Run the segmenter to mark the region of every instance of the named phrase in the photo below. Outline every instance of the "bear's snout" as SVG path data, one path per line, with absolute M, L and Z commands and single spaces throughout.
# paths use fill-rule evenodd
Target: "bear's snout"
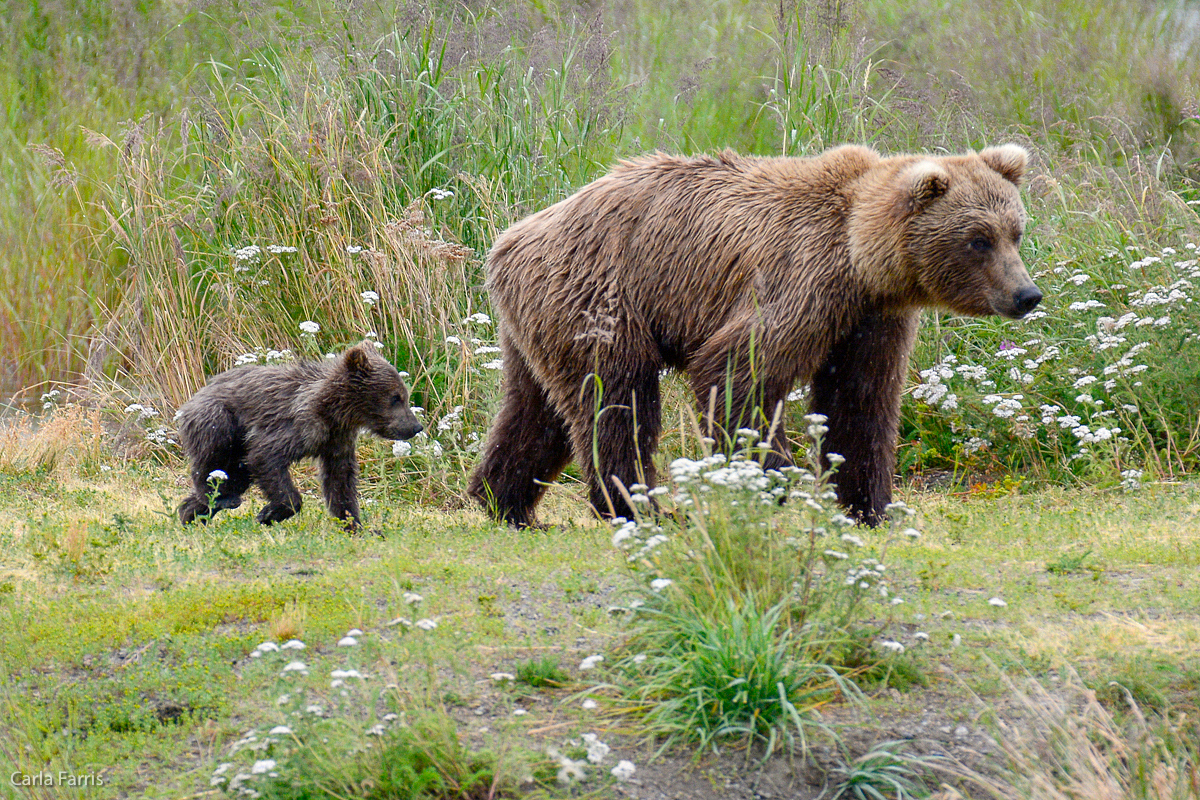
M 387 438 L 397 440 L 406 440 L 410 439 L 423 431 L 423 425 L 414 418 L 410 421 L 401 421 L 393 424 L 389 429 L 387 433 Z
M 1043 298 L 1042 292 L 1034 284 L 1031 284 L 1016 291 L 1013 296 L 1013 307 L 1017 317 L 1023 317 L 1035 308 Z

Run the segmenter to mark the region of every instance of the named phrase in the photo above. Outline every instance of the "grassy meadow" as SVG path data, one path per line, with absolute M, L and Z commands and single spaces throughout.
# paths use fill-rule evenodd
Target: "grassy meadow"
M 1194 2 L 795 2 L 195 3 L 17 0 L 0 4 L 0 390 L 8 402 L 0 431 L 0 797 L 813 797 L 1200 798 L 1200 481 L 1200 10 Z M 830 476 L 808 463 L 783 476 L 755 472 L 753 440 L 731 461 L 716 458 L 697 434 L 682 380 L 669 376 L 661 460 L 674 514 L 614 527 L 591 520 L 572 472 L 548 496 L 546 532 L 508 531 L 462 503 L 461 492 L 497 400 L 503 370 L 482 277 L 483 256 L 499 230 L 603 174 L 615 160 L 654 150 L 806 155 L 849 141 L 891 152 L 951 153 L 1009 141 L 1031 150 L 1024 257 L 1046 300 L 1022 322 L 925 314 L 903 407 L 898 504 L 890 524 L 872 532 L 848 527 L 828 498 Z M 406 373 L 429 433 L 403 448 L 365 438 L 360 446 L 368 536 L 350 537 L 322 513 L 311 465 L 298 469 L 306 507 L 298 518 L 267 529 L 253 523 L 259 497 L 203 527 L 181 528 L 173 515 L 186 474 L 170 419 L 206 376 L 238 364 L 323 356 L 366 338 Z M 821 430 L 798 390 L 784 422 L 801 455 Z

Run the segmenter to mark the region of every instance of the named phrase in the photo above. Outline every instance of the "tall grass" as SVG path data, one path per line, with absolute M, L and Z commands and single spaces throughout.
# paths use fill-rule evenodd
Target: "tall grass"
M 483 430 L 497 375 L 480 367 L 462 321 L 487 310 L 480 260 L 497 232 L 513 220 L 569 194 L 621 157 L 653 148 L 806 155 L 849 140 L 888 150 L 955 151 L 1014 138 L 1033 150 L 1026 257 L 1047 295 L 1045 316 L 1026 323 L 930 316 L 918 344 L 903 424 L 902 468 L 940 468 L 975 477 L 1019 470 L 1037 480 L 1127 480 L 1132 470 L 1150 477 L 1192 471 L 1200 457 L 1200 399 L 1195 392 L 1199 318 L 1187 245 L 1200 239 L 1196 19 L 1187 5 L 966 2 L 943 4 L 876 2 L 754 5 L 728 0 L 671 7 L 635 0 L 598 9 L 547 4 L 426 7 L 402 2 L 355 10 L 314 2 L 273 15 L 171 4 L 118 7 L 61 0 L 13 6 L 0 31 L 14 58 L 0 70 L 0 85 L 12 88 L 0 134 L 6 194 L 0 194 L 0 266 L 9 290 L 0 309 L 0 375 L 10 388 L 62 379 L 172 409 L 210 374 L 259 349 L 321 355 L 374 333 L 387 355 L 412 374 L 417 400 L 439 417 L 462 405 L 467 434 Z M 1163 309 L 1135 305 L 1160 288 L 1183 293 Z M 1090 375 L 1104 389 L 1087 399 L 1075 384 Z M 958 404 L 951 408 L 929 385 L 940 381 Z M 300 335 L 303 320 L 322 326 L 313 339 Z M 790 430 L 803 430 L 799 407 L 788 419 Z M 1103 350 L 1101 333 L 1127 339 Z M 1119 434 L 1089 442 L 1099 428 Z

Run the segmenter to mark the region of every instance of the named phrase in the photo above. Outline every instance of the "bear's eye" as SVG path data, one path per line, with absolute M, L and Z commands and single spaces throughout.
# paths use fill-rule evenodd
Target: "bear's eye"
M 391 401 L 391 405 L 395 406 L 400 405 L 403 401 L 402 397 L 398 394 L 392 396 Z
M 991 243 L 987 238 L 981 237 L 976 237 L 970 241 L 969 245 L 970 249 L 981 253 L 989 251 L 992 247 Z

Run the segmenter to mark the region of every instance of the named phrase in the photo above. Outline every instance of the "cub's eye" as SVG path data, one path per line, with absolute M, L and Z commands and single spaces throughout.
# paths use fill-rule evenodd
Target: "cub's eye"
M 393 406 L 400 405 L 403 401 L 402 397 L 397 394 L 392 396 L 391 403 Z
M 975 251 L 981 253 L 989 251 L 992 247 L 992 243 L 987 239 L 983 237 L 976 237 L 969 242 L 969 248 Z

